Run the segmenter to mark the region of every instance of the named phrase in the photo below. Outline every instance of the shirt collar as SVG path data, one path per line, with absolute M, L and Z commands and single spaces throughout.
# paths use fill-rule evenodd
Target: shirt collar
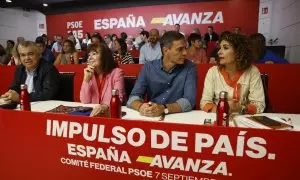
M 163 66 L 163 56 L 159 61 L 158 66 L 161 70 L 165 72 L 170 74 L 174 72 L 177 68 L 178 67 L 180 66 L 176 65 L 169 71 L 168 72 L 166 71 L 165 70 Z

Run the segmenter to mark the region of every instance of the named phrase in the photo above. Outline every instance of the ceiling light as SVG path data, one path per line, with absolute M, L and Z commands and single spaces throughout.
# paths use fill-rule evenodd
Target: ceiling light
M 7 3 L 12 3 L 12 1 L 10 0 L 6 0 Z
M 44 3 L 43 5 L 44 7 L 48 7 L 48 4 Z

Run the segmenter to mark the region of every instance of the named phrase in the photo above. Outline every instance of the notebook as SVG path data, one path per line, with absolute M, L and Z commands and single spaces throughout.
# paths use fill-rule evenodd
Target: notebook
M 292 125 L 282 121 L 280 118 L 276 117 L 258 116 L 251 116 L 247 117 L 241 116 L 239 116 L 234 118 L 235 125 L 238 127 L 260 128 L 263 129 L 276 129 L 280 130 L 293 129 L 293 127 Z

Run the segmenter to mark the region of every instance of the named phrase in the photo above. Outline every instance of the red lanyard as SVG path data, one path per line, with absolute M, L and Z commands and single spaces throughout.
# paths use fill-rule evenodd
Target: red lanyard
M 101 84 L 100 81 L 100 79 L 98 75 L 95 75 L 97 83 L 97 84 L 99 91 L 99 103 L 101 103 L 101 99 L 103 90 L 105 83 L 106 77 L 104 73 L 102 76 Z

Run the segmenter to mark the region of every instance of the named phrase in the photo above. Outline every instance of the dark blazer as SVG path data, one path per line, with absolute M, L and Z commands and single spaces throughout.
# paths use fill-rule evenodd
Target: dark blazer
M 219 39 L 218 33 L 217 35 L 214 31 L 212 34 L 212 38 L 210 41 L 210 37 L 208 33 L 206 33 L 204 39 L 206 42 L 213 41 L 218 41 Z
M 35 72 L 33 81 L 34 85 L 35 92 L 30 93 L 30 100 L 31 102 L 36 101 L 43 101 L 47 100 L 56 99 L 57 97 L 60 85 L 60 79 L 61 81 L 60 75 L 58 71 L 55 66 L 49 63 L 42 59 L 41 59 L 39 64 Z M 10 89 L 14 90 L 20 94 L 20 85 L 25 83 L 27 75 L 25 68 L 22 64 L 16 68 L 16 69 L 13 82 L 9 89 Z

